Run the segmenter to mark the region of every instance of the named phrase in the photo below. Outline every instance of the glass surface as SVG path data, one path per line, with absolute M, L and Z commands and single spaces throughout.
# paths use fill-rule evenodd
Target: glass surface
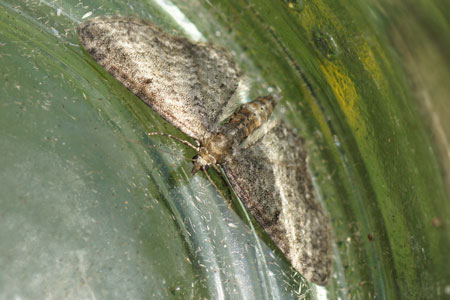
M 0 298 L 49 299 L 450 299 L 450 232 L 449 228 L 450 200 L 450 110 L 449 106 L 450 50 L 449 5 L 443 1 L 370 1 L 362 2 L 332 1 L 109 1 L 0 1 L 0 60 L 2 85 L 0 91 L 0 261 Z M 333 225 L 335 266 L 332 280 L 325 289 L 306 282 L 295 272 L 256 225 L 256 230 L 235 197 L 232 209 L 202 174 L 190 176 L 192 151 L 169 139 L 147 137 L 145 132 L 158 131 L 188 138 L 165 121 L 107 73 L 80 48 L 74 28 L 83 20 L 96 15 L 131 15 L 151 20 L 171 33 L 224 46 L 230 50 L 251 84 L 250 98 L 266 94 L 274 87 L 280 87 L 283 98 L 276 115 L 288 121 L 306 139 L 316 186 Z M 217 174 L 213 178 L 225 195 L 229 195 L 226 183 Z

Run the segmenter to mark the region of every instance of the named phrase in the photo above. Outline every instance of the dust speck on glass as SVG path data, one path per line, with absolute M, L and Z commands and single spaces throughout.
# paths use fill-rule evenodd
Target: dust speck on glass
M 280 97 L 274 96 L 265 96 L 236 108 L 237 101 L 233 101 L 240 85 L 240 73 L 228 50 L 207 44 L 195 43 L 183 38 L 172 36 L 149 22 L 133 18 L 111 17 L 98 17 L 87 21 L 79 26 L 78 33 L 82 46 L 104 68 L 131 91 L 168 121 L 196 141 L 198 145 L 193 145 L 186 141 L 181 141 L 199 152 L 194 158 L 193 174 L 201 169 L 207 174 L 209 166 L 223 169 L 234 190 L 247 208 L 295 268 L 308 280 L 320 285 L 326 285 L 330 277 L 332 267 L 331 236 L 328 218 L 316 198 L 307 166 L 307 154 L 301 138 L 283 123 L 269 117 Z

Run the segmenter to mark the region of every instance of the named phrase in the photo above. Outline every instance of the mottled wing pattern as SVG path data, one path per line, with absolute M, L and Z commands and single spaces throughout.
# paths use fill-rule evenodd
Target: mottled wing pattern
M 257 142 L 246 148 L 240 148 L 227 158 L 223 166 L 225 172 L 234 189 L 247 208 L 282 251 L 295 268 L 301 272 L 308 280 L 321 285 L 325 285 L 329 279 L 332 267 L 331 248 L 331 239 L 328 218 L 315 197 L 311 179 L 307 166 L 307 153 L 303 146 L 303 140 L 282 124 L 273 128 Z
M 237 88 L 239 81 L 239 73 L 235 64 L 227 51 L 207 44 L 193 43 L 183 38 L 177 38 L 170 35 L 148 22 L 136 19 L 115 17 L 99 17 L 87 21 L 79 26 L 78 33 L 82 45 L 98 63 L 135 94 L 154 109 L 164 118 L 188 135 L 201 141 L 208 132 L 213 132 L 224 107 Z

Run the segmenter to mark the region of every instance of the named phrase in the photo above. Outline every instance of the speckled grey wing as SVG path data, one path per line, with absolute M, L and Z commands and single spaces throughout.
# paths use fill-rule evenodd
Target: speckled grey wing
M 331 246 L 331 236 L 328 218 L 315 196 L 307 165 L 307 155 L 303 145 L 303 141 L 293 132 L 282 124 L 273 128 L 257 142 L 247 148 L 240 148 L 227 158 L 222 166 L 229 180 L 237 194 L 252 214 L 296 269 L 308 280 L 320 285 L 325 285 L 329 279 L 332 267 Z
M 130 18 L 110 17 L 98 17 L 81 24 L 78 28 L 78 34 L 82 45 L 93 58 L 118 80 L 167 120 L 191 137 L 202 140 L 206 133 L 214 130 L 217 125 L 219 117 L 226 104 L 237 88 L 239 80 L 237 67 L 226 50 L 205 44 L 191 42 L 186 39 L 173 37 L 147 21 Z

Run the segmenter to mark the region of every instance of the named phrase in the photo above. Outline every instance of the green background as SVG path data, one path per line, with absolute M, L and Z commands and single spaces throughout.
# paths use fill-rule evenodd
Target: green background
M 449 5 L 444 1 L 215 1 L 82 2 L 74 1 L 0 1 L 0 213 L 0 298 L 43 299 L 278 299 L 450 299 L 450 196 L 450 110 L 449 106 L 450 48 Z M 284 97 L 276 116 L 286 119 L 307 141 L 315 181 L 333 226 L 335 263 L 333 277 L 326 289 L 309 285 L 289 265 L 261 232 L 249 225 L 247 214 L 236 204 L 233 211 L 202 175 L 190 176 L 192 151 L 170 140 L 145 137 L 148 131 L 167 132 L 186 138 L 111 77 L 80 48 L 74 29 L 84 18 L 111 14 L 131 15 L 151 20 L 174 34 L 199 39 L 189 27 L 194 24 L 204 40 L 229 48 L 251 84 L 250 97 L 266 94 L 270 87 L 279 86 Z

